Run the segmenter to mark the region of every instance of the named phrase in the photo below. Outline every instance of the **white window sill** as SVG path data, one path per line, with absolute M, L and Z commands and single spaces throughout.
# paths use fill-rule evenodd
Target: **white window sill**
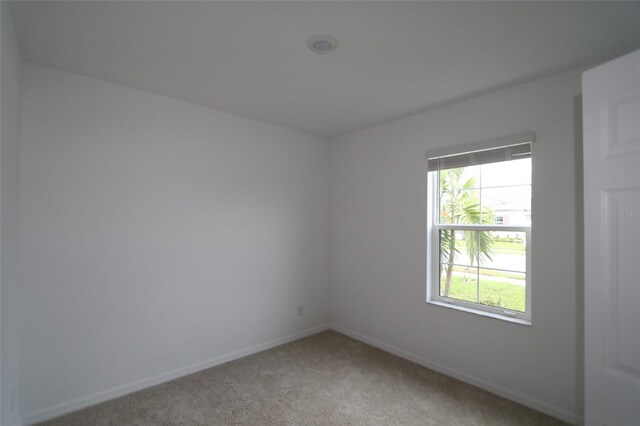
M 518 324 L 528 326 L 532 325 L 532 321 L 519 318 L 486 311 L 478 309 L 471 308 L 464 306 L 459 305 L 452 303 L 443 302 L 439 301 L 428 300 L 426 303 L 446 308 L 465 312 L 487 317 L 501 320 Z

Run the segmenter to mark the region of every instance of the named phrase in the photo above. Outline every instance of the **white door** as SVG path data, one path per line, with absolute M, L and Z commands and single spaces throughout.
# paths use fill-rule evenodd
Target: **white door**
M 583 73 L 584 170 L 585 270 L 585 425 L 605 425 L 640 426 L 640 49 L 632 53 Z

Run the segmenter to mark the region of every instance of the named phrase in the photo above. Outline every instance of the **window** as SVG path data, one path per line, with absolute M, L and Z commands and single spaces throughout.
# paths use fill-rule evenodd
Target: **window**
M 427 302 L 527 324 L 531 322 L 530 254 L 531 232 L 531 146 L 533 135 L 527 134 L 508 139 L 468 146 L 453 152 L 428 152 L 428 203 Z

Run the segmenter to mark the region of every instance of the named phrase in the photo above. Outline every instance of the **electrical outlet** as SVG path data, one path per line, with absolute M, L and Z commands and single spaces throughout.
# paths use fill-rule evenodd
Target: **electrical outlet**
M 304 313 L 304 306 L 302 305 L 298 305 L 297 311 L 297 315 L 300 316 L 302 316 Z

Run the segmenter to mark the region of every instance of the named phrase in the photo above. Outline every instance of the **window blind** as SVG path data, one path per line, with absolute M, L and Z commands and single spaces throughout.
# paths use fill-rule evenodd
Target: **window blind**
M 455 154 L 428 158 L 428 170 L 431 171 L 441 170 L 464 167 L 525 158 L 531 158 L 531 142 L 505 146 L 501 147 Z

